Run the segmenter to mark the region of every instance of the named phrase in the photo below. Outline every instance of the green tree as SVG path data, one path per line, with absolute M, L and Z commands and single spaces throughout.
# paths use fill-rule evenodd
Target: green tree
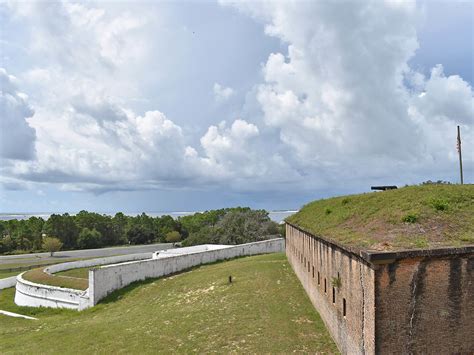
M 166 234 L 166 242 L 171 243 L 175 243 L 181 241 L 181 236 L 179 232 L 177 231 L 171 231 Z
M 50 252 L 50 256 L 53 256 L 54 252 L 56 252 L 60 250 L 63 244 L 60 240 L 60 239 L 53 237 L 45 237 L 43 240 L 43 249 L 47 250 L 46 251 Z
M 101 246 L 102 238 L 102 236 L 100 232 L 95 229 L 90 230 L 89 228 L 84 228 L 79 235 L 78 240 L 78 246 L 83 249 L 97 248 L 97 247 Z
M 65 248 L 73 249 L 77 244 L 77 239 L 80 231 L 73 217 L 66 213 L 62 215 L 53 214 L 49 218 L 44 225 L 43 232 L 49 235 L 54 235 L 58 237 L 63 244 Z

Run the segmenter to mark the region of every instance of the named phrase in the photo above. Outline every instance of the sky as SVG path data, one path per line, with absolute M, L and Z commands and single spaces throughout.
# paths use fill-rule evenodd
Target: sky
M 462 128 L 464 181 L 474 183 L 474 96 L 473 92 L 474 6 L 471 1 L 368 1 L 264 1 L 96 2 L 0 2 L 0 212 L 76 212 L 83 209 L 101 212 L 196 211 L 241 205 L 255 208 L 293 210 L 314 199 L 369 191 L 372 185 L 396 185 L 417 184 L 427 180 L 460 181 L 456 147 L 456 125 Z

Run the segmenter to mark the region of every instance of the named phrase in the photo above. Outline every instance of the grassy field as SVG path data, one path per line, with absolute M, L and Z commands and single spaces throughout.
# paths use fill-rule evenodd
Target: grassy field
M 389 250 L 470 245 L 474 244 L 474 185 L 426 185 L 406 187 L 394 190 L 339 197 L 315 201 L 303 207 L 300 212 L 287 218 L 287 221 L 300 227 L 312 233 L 353 247 L 380 250 Z
M 13 289 L 0 293 L 0 308 L 37 317 L 38 321 L 9 318 L 0 316 L 0 341 L 2 353 L 105 353 L 230 353 L 283 353 L 300 352 L 325 354 L 338 352 L 318 314 L 313 307 L 283 254 L 271 254 L 245 258 L 204 266 L 171 277 L 146 281 L 132 285 L 113 294 L 97 306 L 82 312 L 19 307 L 12 304 Z M 233 275 L 233 284 L 228 283 L 228 275 Z

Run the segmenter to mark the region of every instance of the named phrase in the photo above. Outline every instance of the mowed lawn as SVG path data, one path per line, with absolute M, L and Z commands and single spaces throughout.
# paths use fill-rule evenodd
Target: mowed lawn
M 313 307 L 283 254 L 271 254 L 236 259 L 211 265 L 202 266 L 187 272 L 166 278 L 147 281 L 132 285 L 113 294 L 96 307 L 80 312 L 63 310 L 37 309 L 15 306 L 12 301 L 14 290 L 0 291 L 0 309 L 36 316 L 38 321 L 11 318 L 0 315 L 0 353 L 190 353 L 227 352 L 250 353 L 278 353 L 303 352 L 329 354 L 337 353 L 337 349 L 318 314 Z M 234 281 L 229 285 L 228 278 L 231 274 Z

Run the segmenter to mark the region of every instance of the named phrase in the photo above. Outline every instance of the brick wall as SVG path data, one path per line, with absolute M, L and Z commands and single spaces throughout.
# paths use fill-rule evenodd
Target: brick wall
M 379 265 L 376 275 L 376 353 L 384 353 L 469 354 L 474 353 L 474 257 L 465 255 L 461 256 L 454 255 L 449 257 L 434 258 L 422 257 L 398 260 L 386 265 Z
M 472 247 L 390 252 L 355 252 L 308 233 L 287 223 L 286 234 L 286 253 L 290 263 L 314 306 L 320 314 L 342 354 L 474 354 L 474 256 Z M 334 287 L 332 280 L 339 279 L 340 287 Z
M 359 354 L 373 354 L 375 350 L 375 316 L 374 297 L 375 273 L 368 263 L 349 252 L 287 224 L 286 231 L 286 253 L 289 261 L 315 307 L 318 311 L 339 348 L 342 353 Z M 333 280 L 339 280 L 340 285 L 333 285 Z

